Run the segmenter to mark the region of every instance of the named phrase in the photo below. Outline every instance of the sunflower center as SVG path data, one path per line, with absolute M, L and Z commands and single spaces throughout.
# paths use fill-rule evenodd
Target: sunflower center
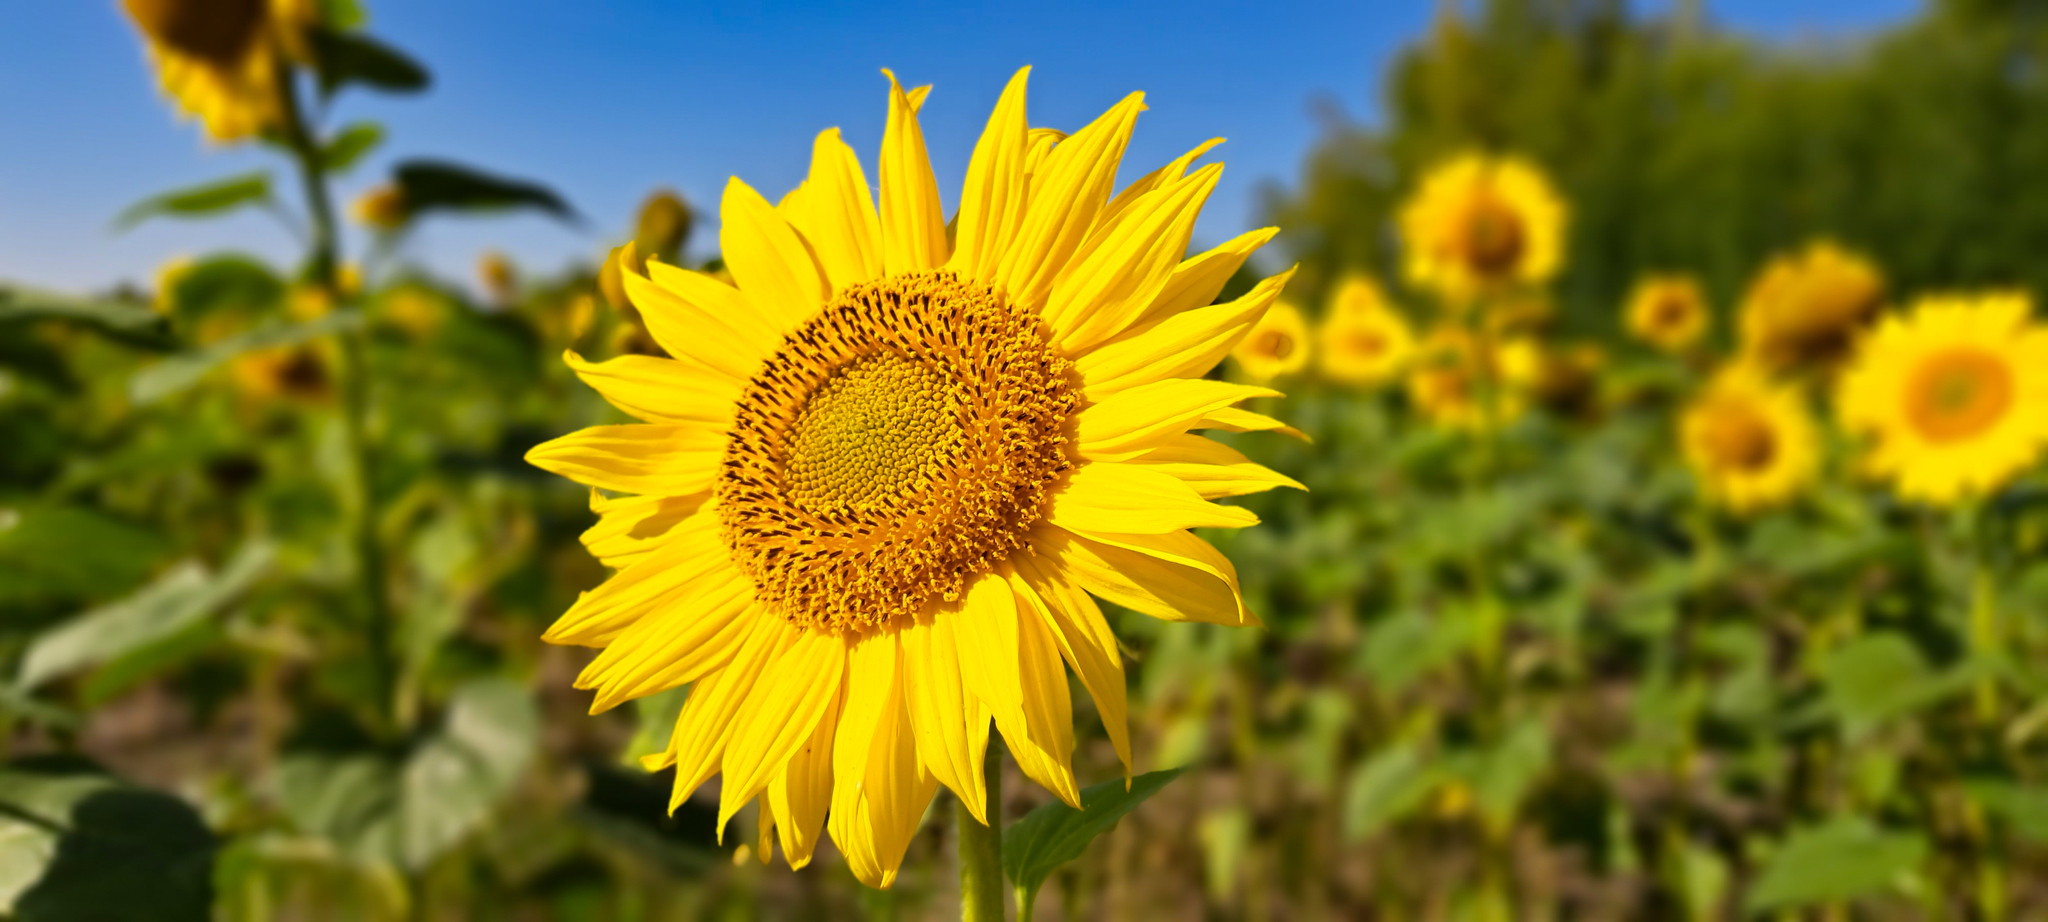
M 1938 354 L 1923 362 L 1908 384 L 1907 417 L 1920 434 L 1932 442 L 1945 443 L 1971 438 L 1988 429 L 2004 416 L 2014 397 L 2013 372 L 1994 355 L 1981 349 L 1961 348 Z
M 1069 468 L 1066 428 L 1077 399 L 1066 361 L 1049 346 L 1036 313 L 1012 304 L 997 289 L 943 271 L 900 275 L 849 287 L 787 337 L 741 394 L 717 485 L 722 536 L 761 600 L 799 627 L 858 632 L 914 613 L 934 599 L 958 599 L 970 579 L 992 569 L 1024 545 L 1024 532 L 1039 519 L 1049 485 Z
M 812 513 L 873 509 L 893 498 L 926 487 L 958 451 L 962 431 L 957 418 L 961 388 L 933 369 L 889 352 L 860 358 L 839 370 L 818 389 L 798 416 L 789 436 L 788 490 L 794 504 Z
M 1256 343 L 1257 351 L 1274 359 L 1279 360 L 1285 359 L 1294 352 L 1295 345 L 1292 337 L 1283 331 L 1269 330 L 1262 333 Z
M 143 30 L 156 40 L 182 53 L 221 67 L 231 66 L 241 59 L 257 36 L 265 17 L 266 0 L 217 0 L 211 3 L 192 0 L 127 0 L 127 8 Z
M 1771 426 L 1754 410 L 1745 406 L 1725 406 L 1709 417 L 1703 432 L 1704 445 L 1718 467 L 1729 470 L 1751 473 L 1763 470 L 1771 464 L 1778 452 L 1778 440 Z
M 1464 234 L 1467 255 L 1473 268 L 1482 274 L 1490 276 L 1503 276 L 1511 273 L 1520 261 L 1526 246 L 1525 231 L 1519 216 L 1503 202 L 1489 195 L 1476 202 L 1467 215 Z
M 1387 349 L 1386 339 L 1375 331 L 1355 331 L 1347 335 L 1345 342 L 1350 351 L 1358 355 L 1368 357 L 1378 357 Z
M 1660 328 L 1672 328 L 1682 325 L 1690 314 L 1688 302 L 1678 295 L 1668 295 L 1656 301 L 1652 313 L 1653 323 Z

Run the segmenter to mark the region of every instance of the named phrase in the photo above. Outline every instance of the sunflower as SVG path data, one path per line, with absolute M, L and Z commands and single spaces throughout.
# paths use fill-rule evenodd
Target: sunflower
M 488 250 L 479 256 L 476 267 L 479 285 L 488 299 L 494 303 L 501 305 L 509 304 L 516 299 L 518 292 L 518 280 L 516 270 L 508 257 L 496 250 Z
M 383 183 L 361 194 L 351 205 L 351 214 L 357 222 L 376 232 L 388 234 L 401 230 L 411 217 L 409 206 L 401 188 L 393 183 Z
M 330 402 L 334 393 L 334 358 L 323 344 L 315 342 L 256 350 L 236 356 L 230 364 L 230 371 L 237 390 L 244 402 L 250 405 L 263 405 L 282 400 L 319 404 Z
M 305 32 L 320 19 L 314 0 L 122 0 L 127 13 L 145 37 L 163 87 L 184 112 L 200 119 L 210 139 L 228 143 L 248 137 L 283 121 L 286 57 L 307 60 Z
M 1744 355 L 1772 371 L 1802 366 L 1829 366 L 1845 356 L 1858 330 L 1875 317 L 1884 299 L 1884 284 L 1879 272 L 1870 262 L 1826 240 L 1814 242 L 1802 250 L 1773 259 L 1751 283 L 1739 311 L 1740 336 Z
M 1302 312 L 1291 304 L 1281 301 L 1273 305 L 1231 352 L 1231 356 L 1245 375 L 1253 381 L 1264 382 L 1300 371 L 1310 360 L 1309 330 Z
M 1341 289 L 1319 331 L 1319 359 L 1323 373 L 1332 380 L 1359 385 L 1376 385 L 1393 379 L 1401 373 L 1415 350 L 1414 335 L 1408 323 L 1397 311 L 1378 301 L 1370 308 L 1344 307 Z
M 1798 386 L 1775 382 L 1763 371 L 1748 363 L 1737 363 L 1716 374 L 1683 415 L 1680 424 L 1681 448 L 1707 497 L 1739 514 L 1782 502 L 1807 485 L 1819 467 L 1816 435 Z
M 911 96 L 890 80 L 876 209 L 865 173 L 836 128 L 817 135 L 808 179 L 776 206 L 735 177 L 721 197 L 720 246 L 737 285 L 663 262 L 620 259 L 622 287 L 669 359 L 629 355 L 599 364 L 564 356 L 585 382 L 644 424 L 594 427 L 536 446 L 529 461 L 592 487 L 599 520 L 584 542 L 616 575 L 581 598 L 544 636 L 549 642 L 603 647 L 577 684 L 597 690 L 593 710 L 693 682 L 666 751 L 643 761 L 650 770 L 675 766 L 674 804 L 721 772 L 719 823 L 758 798 L 762 846 L 777 837 L 791 866 L 803 866 L 827 831 L 864 884 L 888 887 L 936 785 L 946 784 L 984 821 L 983 759 L 992 722 L 1024 772 L 1068 804 L 1078 804 L 1067 666 L 1092 695 L 1127 774 L 1131 766 L 1119 648 L 1092 595 L 1164 619 L 1253 626 L 1230 562 L 1188 529 L 1254 525 L 1253 514 L 1211 501 L 1293 483 L 1190 429 L 1273 430 L 1279 422 L 1234 406 L 1271 389 L 1201 378 L 1267 313 L 1288 275 L 1266 279 L 1236 301 L 1209 303 L 1270 230 L 1253 232 L 1182 262 L 1193 222 L 1221 167 L 1187 168 L 1205 146 L 1108 195 L 1143 98 L 1134 93 L 1077 133 L 1042 144 L 1025 121 L 1026 68 L 1010 80 L 974 150 L 951 236 Z
M 1524 397 L 1512 378 L 1534 375 L 1533 344 L 1523 343 L 1487 348 L 1469 330 L 1457 325 L 1443 325 L 1430 332 L 1418 346 L 1410 367 L 1406 388 L 1411 402 L 1436 424 L 1450 429 L 1485 430 L 1503 425 L 1521 414 Z
M 1710 318 L 1707 303 L 1698 283 L 1688 276 L 1655 275 L 1644 279 L 1635 286 L 1626 306 L 1626 326 L 1632 336 L 1665 352 L 1681 352 L 1698 341 L 1707 330 Z
M 1838 414 L 1846 429 L 1875 438 L 1865 463 L 1869 471 L 1891 479 L 1901 497 L 1941 504 L 1986 494 L 2034 463 L 2048 435 L 2048 329 L 2029 321 L 2031 304 L 2024 293 L 2000 293 L 1975 296 L 1923 297 L 1909 315 L 1887 317 L 1860 342 L 1835 394 Z
M 1412 283 L 1435 290 L 1454 303 L 1519 285 L 1537 285 L 1551 278 L 1561 266 L 1566 209 L 1540 170 L 1520 158 L 1471 153 L 1458 156 L 1432 170 L 1400 214 L 1400 228 L 1404 243 L 1406 274 Z

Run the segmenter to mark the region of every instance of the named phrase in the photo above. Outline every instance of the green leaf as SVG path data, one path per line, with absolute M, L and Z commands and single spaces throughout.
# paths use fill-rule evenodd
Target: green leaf
M 1959 671 L 1937 674 L 1931 673 L 1918 649 L 1906 638 L 1894 632 L 1867 633 L 1829 653 L 1819 668 L 1827 693 L 1826 705 L 1841 718 L 1850 737 L 1860 737 L 1885 721 L 1922 708 L 1968 687 L 1969 675 Z
M 638 699 L 634 702 L 638 721 L 634 736 L 621 754 L 621 764 L 637 768 L 641 757 L 662 752 L 666 750 L 682 707 L 688 697 L 690 686 L 684 685 Z
M 159 533 L 89 509 L 67 506 L 25 505 L 16 507 L 0 507 L 0 606 L 14 612 L 37 603 L 49 604 L 100 597 L 112 590 L 134 586 L 145 580 L 166 554 L 165 540 Z
M 217 843 L 192 806 L 173 796 L 130 786 L 106 775 L 74 765 L 53 769 L 19 764 L 0 770 L 0 913 L 11 911 L 18 922 L 123 922 L 208 920 L 212 908 L 211 867 Z
M 267 265 L 247 256 L 230 254 L 203 259 L 173 273 L 163 282 L 164 290 L 158 293 L 165 314 L 187 322 L 215 313 L 262 313 L 282 303 L 288 287 Z
M 2022 785 L 2011 781 L 1999 779 L 1985 779 L 1967 782 L 1965 786 L 1973 798 L 1990 812 L 2004 820 L 2020 838 L 2038 844 L 2048 843 L 2048 788 Z
M 309 33 L 322 97 L 330 97 L 344 86 L 352 83 L 365 85 L 385 92 L 404 93 L 417 92 L 429 86 L 429 75 L 425 68 L 400 51 L 360 33 L 315 29 Z
M 69 320 L 93 325 L 113 333 L 159 341 L 168 330 L 165 318 L 146 306 L 132 301 L 82 298 L 25 286 L 0 280 L 0 324 L 49 318 Z
M 399 164 L 394 171 L 394 178 L 411 213 L 416 215 L 436 210 L 461 212 L 529 208 L 540 210 L 568 223 L 577 223 L 577 217 L 566 201 L 545 186 L 525 181 L 494 176 L 457 164 L 434 160 L 411 160 Z
M 327 142 L 321 156 L 322 165 L 326 171 L 336 174 L 346 173 L 367 153 L 382 143 L 385 137 L 385 132 L 381 125 L 373 122 L 357 122 L 343 129 Z
M 1524 796 L 1548 767 L 1550 759 L 1550 741 L 1546 728 L 1540 723 L 1530 719 L 1520 724 L 1478 763 L 1472 782 L 1477 802 L 1483 816 L 1497 830 L 1508 830 Z
M 218 214 L 244 205 L 266 201 L 271 197 L 269 172 L 255 171 L 203 184 L 166 192 L 131 205 L 115 219 L 116 229 L 125 229 L 150 218 L 159 216 L 196 217 Z
M 1095 838 L 1114 827 L 1118 821 L 1181 774 L 1184 768 L 1142 774 L 1130 780 L 1129 791 L 1121 779 L 1090 786 L 1081 792 L 1082 809 L 1076 810 L 1057 801 L 1038 807 L 1003 832 L 1003 872 L 1017 892 L 1023 915 L 1027 915 L 1036 893 L 1048 875 L 1061 864 L 1079 857 Z
M 1858 898 L 1889 887 L 1924 860 L 1928 843 L 1917 833 L 1887 833 L 1862 816 L 1842 816 L 1822 825 L 1795 830 L 1768 859 L 1745 904 L 1749 912 Z
M 210 574 L 204 565 L 191 559 L 175 565 L 132 595 L 83 614 L 37 636 L 24 655 L 15 681 L 25 690 L 79 669 L 108 662 L 176 635 L 236 598 L 268 568 L 275 554 L 270 544 L 258 541 L 246 544 L 219 575 Z
M 192 385 L 236 356 L 255 350 L 295 345 L 333 333 L 355 328 L 362 323 L 361 313 L 352 309 L 341 309 L 302 324 L 274 320 L 217 341 L 199 350 L 171 355 L 136 372 L 129 380 L 129 397 L 137 405 L 148 404 Z
M 479 826 L 508 795 L 530 761 L 538 742 L 539 716 L 530 696 L 519 686 L 503 679 L 480 679 L 459 688 L 450 704 L 441 730 L 428 736 L 403 762 L 375 754 L 291 756 L 281 761 L 273 781 L 278 803 L 298 830 L 326 838 L 347 854 L 366 861 L 383 861 L 415 869 L 424 867 Z
M 1380 751 L 1356 768 L 1346 788 L 1341 817 L 1343 834 L 1347 841 L 1355 842 L 1369 838 L 1389 823 L 1419 806 L 1440 780 L 1439 773 L 1423 764 L 1419 751 L 1410 743 L 1397 743 Z

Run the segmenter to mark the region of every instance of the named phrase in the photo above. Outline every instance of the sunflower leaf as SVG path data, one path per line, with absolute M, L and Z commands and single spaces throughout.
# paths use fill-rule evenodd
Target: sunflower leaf
M 196 217 L 218 214 L 244 205 L 268 201 L 271 197 L 270 178 L 268 171 L 255 171 L 202 184 L 165 192 L 138 202 L 123 210 L 115 220 L 115 229 L 124 230 L 150 218 L 159 216 Z
M 367 153 L 382 143 L 386 134 L 382 126 L 373 122 L 356 122 L 344 128 L 326 143 L 321 155 L 322 165 L 326 171 L 337 174 L 347 172 Z
M 131 786 L 76 760 L 45 759 L 0 767 L 0 912 L 22 919 L 172 920 L 204 920 L 210 917 L 212 898 L 211 871 L 218 842 L 192 807 L 174 796 Z
M 1749 912 L 1758 913 L 1784 907 L 1848 900 L 1880 891 L 1897 883 L 1919 865 L 1928 852 L 1928 842 L 1919 834 L 1886 832 L 1862 816 L 1843 816 L 1819 825 L 1794 831 L 1766 862 L 1758 879 L 1744 902 Z
M 1110 830 L 1123 817 L 1179 776 L 1185 769 L 1178 768 L 1139 775 L 1129 781 L 1129 790 L 1121 779 L 1090 786 L 1081 792 L 1082 809 L 1076 810 L 1056 801 L 1040 806 L 1003 832 L 1003 872 L 1017 892 L 1021 915 L 1028 915 L 1037 890 L 1056 867 L 1081 856 L 1088 845 L 1098 836 Z
M 322 96 L 327 99 L 349 83 L 357 83 L 387 92 L 404 93 L 423 91 L 430 83 L 429 71 L 404 53 L 360 33 L 316 29 L 311 32 L 312 48 Z
M 551 189 L 535 183 L 490 175 L 462 165 L 436 160 L 411 160 L 398 164 L 393 175 L 411 215 L 437 210 L 458 212 L 531 208 L 539 210 L 567 223 L 575 224 L 579 219 L 567 202 Z

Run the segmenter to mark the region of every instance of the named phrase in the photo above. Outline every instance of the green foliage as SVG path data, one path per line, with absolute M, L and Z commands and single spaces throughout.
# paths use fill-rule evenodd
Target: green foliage
M 1056 802 L 1041 805 L 1003 831 L 1003 873 L 1017 892 L 1020 916 L 1029 917 L 1038 889 L 1056 868 L 1079 857 L 1092 841 L 1115 826 L 1119 820 L 1182 774 L 1181 768 L 1142 774 L 1126 781 L 1121 779 L 1090 786 L 1081 791 L 1081 810 Z
M 410 93 L 424 91 L 430 82 L 429 71 L 400 51 L 361 33 L 316 28 L 309 34 L 322 97 L 330 97 L 347 85 L 358 84 L 388 93 Z
M 1925 856 L 1929 844 L 1917 834 L 1886 832 L 1864 817 L 1844 815 L 1817 826 L 1794 830 L 1769 859 L 1744 903 L 1751 912 L 1861 897 L 1897 885 Z
M 212 913 L 210 866 L 217 839 L 190 805 L 169 795 L 128 786 L 108 776 L 77 765 L 16 763 L 0 769 L 0 910 L 23 922 L 122 922 L 207 920 Z
M 363 156 L 380 145 L 386 136 L 382 126 L 374 122 L 356 122 L 337 132 L 325 145 L 321 154 L 322 167 L 330 173 L 341 174 L 348 172 Z
M 417 215 L 439 211 L 465 212 L 532 208 L 569 223 L 576 222 L 575 213 L 559 195 L 539 184 L 490 175 L 459 164 L 434 160 L 409 160 L 396 165 L 393 175 L 411 214 Z
M 118 228 L 127 228 L 153 217 L 170 216 L 191 218 L 216 216 L 246 205 L 266 203 L 272 201 L 269 171 L 259 170 L 195 186 L 159 194 L 130 206 L 117 217 L 115 223 Z
M 294 323 L 277 318 L 211 343 L 200 349 L 168 356 L 136 373 L 129 381 L 128 394 L 138 404 L 149 404 L 191 386 L 207 375 L 236 357 L 253 351 L 293 346 L 361 326 L 361 314 L 351 310 L 339 310 L 308 321 Z

